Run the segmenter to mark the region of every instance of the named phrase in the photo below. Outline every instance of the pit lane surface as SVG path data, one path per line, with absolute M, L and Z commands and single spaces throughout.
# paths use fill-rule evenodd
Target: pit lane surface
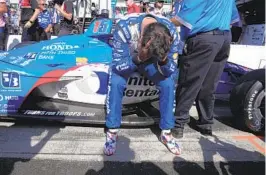
M 104 174 L 179 174 L 237 174 L 244 175 L 257 174 L 255 175 L 265 174 L 265 143 L 264 138 L 258 137 L 252 134 L 238 130 L 229 125 L 233 125 L 231 114 L 227 105 L 219 104 L 216 107 L 215 112 L 218 116 L 213 128 L 214 132 L 214 137 L 204 136 L 195 131 L 192 119 L 191 125 L 186 127 L 184 138 L 179 140 L 182 148 L 182 156 L 174 156 L 159 142 L 157 136 L 160 132 L 157 126 L 146 128 L 128 128 L 122 129 L 119 138 L 118 149 L 115 155 L 110 157 L 104 156 L 102 152 L 102 148 L 104 143 L 104 137 L 103 128 L 99 127 L 88 126 L 55 124 L 44 122 L 19 123 L 5 122 L 0 122 L 0 175 L 12 174 L 17 175 L 42 175 L 51 174 L 55 175 Z M 191 116 L 197 119 L 197 114 L 194 106 L 191 110 Z

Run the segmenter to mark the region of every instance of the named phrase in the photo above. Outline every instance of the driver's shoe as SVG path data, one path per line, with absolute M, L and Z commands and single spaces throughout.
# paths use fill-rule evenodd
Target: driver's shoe
M 108 156 L 110 156 L 114 154 L 116 150 L 116 144 L 118 137 L 118 130 L 111 130 L 109 129 L 106 133 L 106 142 L 104 146 L 104 154 Z
M 169 151 L 176 155 L 180 155 L 181 153 L 181 149 L 178 143 L 177 142 L 177 141 L 172 135 L 170 131 L 162 130 L 160 137 L 160 141 L 169 149 Z

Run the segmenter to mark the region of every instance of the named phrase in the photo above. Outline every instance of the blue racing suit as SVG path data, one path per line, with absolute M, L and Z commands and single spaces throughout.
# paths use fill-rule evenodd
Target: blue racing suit
M 106 102 L 107 108 L 106 124 L 107 128 L 119 128 L 121 124 L 122 110 L 122 103 L 123 93 L 126 87 L 127 81 L 130 76 L 133 72 L 137 71 L 155 83 L 160 92 L 159 95 L 160 101 L 159 101 L 161 117 L 160 124 L 160 129 L 170 129 L 174 127 L 174 115 L 175 93 L 178 71 L 176 61 L 178 54 L 182 49 L 179 45 L 179 40 L 176 28 L 168 19 L 161 16 L 153 16 L 158 22 L 164 24 L 169 30 L 174 40 L 173 40 L 168 57 L 168 61 L 166 65 L 161 66 L 155 61 L 144 63 L 137 66 L 133 61 L 135 55 L 136 57 L 138 41 L 140 36 L 141 23 L 148 14 L 130 14 L 118 22 L 113 35 L 114 39 L 113 44 L 113 60 L 111 65 L 107 98 Z

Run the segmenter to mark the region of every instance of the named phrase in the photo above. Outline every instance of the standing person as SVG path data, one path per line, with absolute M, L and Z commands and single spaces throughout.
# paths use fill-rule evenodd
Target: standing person
M 198 127 L 201 133 L 205 135 L 212 135 L 213 114 L 214 102 L 214 94 L 220 77 L 223 71 L 226 62 L 229 56 L 231 39 L 230 24 L 237 22 L 239 18 L 236 7 L 235 0 L 184 0 L 182 1 L 174 3 L 177 7 L 181 2 L 181 8 L 171 20 L 176 26 L 180 26 L 187 31 L 186 40 L 183 53 L 179 58 L 180 74 L 179 81 L 176 93 L 176 107 L 175 111 L 176 119 L 176 124 L 175 129 L 172 130 L 174 137 L 179 138 L 183 137 L 183 129 L 185 124 L 189 122 L 189 111 L 192 106 L 194 101 L 196 100 L 196 106 L 199 114 Z M 179 10 L 178 6 L 175 10 Z
M 160 124 L 161 133 L 160 140 L 172 153 L 177 155 L 180 154 L 180 148 L 178 144 L 172 136 L 171 130 L 174 126 L 174 108 L 175 90 L 178 72 L 175 61 L 179 46 L 179 39 L 174 25 L 167 19 L 163 17 L 156 17 L 149 14 L 134 15 L 129 15 L 119 21 L 114 32 L 113 51 L 113 58 L 112 65 L 110 68 L 110 73 L 107 98 L 106 106 L 107 106 L 106 126 L 108 129 L 106 136 L 106 142 L 104 146 L 104 153 L 107 155 L 112 155 L 116 150 L 116 143 L 119 129 L 121 124 L 122 116 L 122 99 L 127 80 L 136 70 L 155 83 L 160 92 L 159 98 L 161 117 Z
M 144 2 L 142 1 L 139 2 L 140 13 L 144 13 L 145 11 L 144 6 Z
M 38 30 L 40 38 L 40 41 L 45 40 L 46 40 L 50 39 L 51 35 L 50 32 L 52 28 L 52 20 L 50 12 L 46 9 L 46 1 L 44 0 L 38 0 L 38 6 L 40 10 L 40 14 L 38 16 L 39 29 Z
M 115 13 L 116 11 L 115 16 L 116 21 L 118 21 L 124 16 L 121 12 L 121 8 L 119 7 L 115 7 Z
M 59 4 L 55 4 L 54 8 L 60 12 L 60 13 L 63 17 L 63 19 L 60 24 L 60 30 L 58 36 L 62 36 L 71 34 L 73 27 L 74 10 L 73 3 L 71 0 L 65 0 L 61 6 Z
M 20 5 L 21 10 L 20 17 L 20 22 L 22 26 L 23 30 L 22 33 L 22 37 L 21 41 L 23 42 L 28 41 L 39 41 L 39 37 L 37 29 L 38 29 L 39 25 L 38 26 L 38 21 L 36 20 L 40 12 L 39 8 L 38 10 L 38 5 L 37 0 L 21 0 Z
M 93 2 L 91 5 L 91 18 L 95 18 L 97 16 L 98 12 L 97 7 L 96 9 L 96 4 Z
M 52 23 L 52 27 L 53 35 L 58 36 L 60 29 L 60 16 L 58 11 L 54 8 L 51 9 Z
M 136 4 L 134 1 L 135 0 L 124 0 L 126 1 L 127 9 L 127 14 L 136 13 L 140 13 L 140 7 L 137 5 Z
M 5 25 L 6 25 L 4 18 L 4 14 L 7 13 L 8 9 L 6 4 L 6 0 L 0 0 L 0 51 L 4 51 L 5 49 L 6 33 L 6 29 Z
M 155 15 L 163 15 L 163 8 L 164 2 L 162 1 L 157 1 L 156 3 L 155 1 L 154 8 L 154 9 L 151 13 Z
M 16 34 L 18 34 L 19 30 L 19 18 L 18 14 L 17 14 L 15 9 L 12 8 L 10 11 L 10 23 L 12 31 L 11 33 Z

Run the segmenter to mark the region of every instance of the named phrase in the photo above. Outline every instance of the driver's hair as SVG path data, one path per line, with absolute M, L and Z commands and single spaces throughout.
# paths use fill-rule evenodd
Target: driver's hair
M 144 30 L 142 34 L 141 46 L 144 47 L 151 39 L 152 41 L 149 47 L 148 48 L 148 54 L 160 60 L 164 59 L 167 55 L 168 51 L 169 52 L 171 45 L 173 39 L 172 38 L 169 29 L 164 25 L 160 23 L 156 22 L 156 23 L 149 24 Z

